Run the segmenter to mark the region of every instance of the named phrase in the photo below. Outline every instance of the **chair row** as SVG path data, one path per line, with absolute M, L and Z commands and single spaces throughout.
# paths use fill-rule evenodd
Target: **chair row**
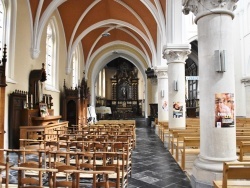
M 97 186 L 98 182 L 107 180 L 110 185 L 114 185 L 114 187 L 127 187 L 127 178 L 131 169 L 130 162 L 127 161 L 127 154 L 124 152 L 76 152 L 64 152 L 40 150 L 24 150 L 3 150 L 6 152 L 6 156 L 13 152 L 18 154 L 18 160 L 15 165 L 8 162 L 0 164 L 0 170 L 6 170 L 5 186 L 8 187 L 9 183 L 8 176 L 9 170 L 14 170 L 18 171 L 18 187 L 26 187 L 23 185 L 35 185 L 39 187 L 49 186 L 50 187 L 80 187 L 82 181 L 90 180 L 87 183 L 93 183 L 93 187 Z M 26 155 L 37 153 L 40 156 L 35 160 L 30 161 Z M 73 156 L 76 161 L 75 165 L 69 164 L 65 161 L 71 161 Z M 41 156 L 43 156 L 44 160 L 41 160 Z M 105 176 L 99 176 L 105 174 Z M 67 157 L 71 160 L 66 159 Z
M 136 143 L 136 137 L 135 126 L 133 125 L 126 125 L 122 126 L 118 125 L 93 125 L 85 127 L 84 128 L 80 130 L 75 130 L 73 133 L 71 130 L 67 132 L 64 131 L 66 130 L 58 130 L 56 134 L 59 136 L 57 137 L 62 137 L 64 135 L 73 138 L 74 136 L 76 137 L 80 137 L 81 134 L 84 137 L 94 137 L 95 134 L 97 138 L 99 134 L 100 135 L 102 136 L 106 135 L 106 136 L 110 135 L 110 137 L 114 136 L 115 135 L 130 135 L 131 137 L 131 141 L 133 142 L 133 146 L 135 149 Z M 48 134 L 44 134 L 44 139 L 46 138 L 48 141 L 49 136 Z M 54 135 L 50 135 L 54 138 L 56 137 Z M 57 138 L 58 141 L 59 138 Z

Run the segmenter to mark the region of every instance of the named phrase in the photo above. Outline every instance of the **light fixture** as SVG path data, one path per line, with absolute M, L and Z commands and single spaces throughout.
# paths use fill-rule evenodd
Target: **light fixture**
M 178 81 L 176 79 L 174 82 L 174 91 L 178 91 Z
M 164 90 L 161 90 L 161 97 L 164 98 Z
M 215 68 L 216 72 L 220 72 L 221 73 L 226 71 L 226 51 L 224 50 L 215 50 Z
M 102 33 L 102 37 L 107 37 L 111 35 L 109 32 L 104 32 L 106 33 Z

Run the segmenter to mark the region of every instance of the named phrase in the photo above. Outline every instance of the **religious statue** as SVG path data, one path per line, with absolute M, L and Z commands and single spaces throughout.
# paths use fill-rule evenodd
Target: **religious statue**
M 126 88 L 124 87 L 121 88 L 123 98 L 126 98 Z
M 46 79 L 46 72 L 44 67 L 45 65 L 46 64 L 42 63 L 42 69 L 33 70 L 30 72 L 29 79 L 29 93 L 33 95 L 34 97 L 33 101 L 31 101 L 32 104 L 37 105 L 41 102 L 43 101 L 44 87 L 44 86 Z

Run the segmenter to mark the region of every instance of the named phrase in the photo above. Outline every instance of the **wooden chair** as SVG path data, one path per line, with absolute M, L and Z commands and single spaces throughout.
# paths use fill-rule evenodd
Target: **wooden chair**
M 55 168 L 57 171 L 53 173 L 53 186 L 54 188 L 59 187 L 76 187 L 76 185 L 74 185 L 74 182 L 76 181 L 73 181 L 74 177 L 70 176 L 73 174 L 64 170 L 77 170 L 77 168 L 76 166 L 64 165 L 59 165 L 61 166 L 56 166 Z
M 42 188 L 46 187 L 43 185 L 43 178 L 41 174 L 48 173 L 49 181 L 49 187 L 52 187 L 52 173 L 55 173 L 57 170 L 54 169 L 40 168 L 39 165 L 33 162 L 26 162 L 21 164 L 17 167 L 12 167 L 9 169 L 13 170 L 17 170 L 18 172 L 18 188 L 23 188 L 27 187 L 32 188 Z M 39 175 L 38 178 L 36 178 L 29 176 L 27 178 L 27 174 L 26 171 L 37 171 Z
M 0 188 L 2 184 L 5 184 L 5 187 L 8 188 L 9 186 L 8 187 L 9 183 L 9 174 L 8 176 L 9 172 L 9 167 L 8 163 L 2 163 L 1 161 L 0 166 Z M 2 174 L 3 171 L 7 172 L 6 173 L 5 177 L 3 179 Z
M 43 157 L 46 152 L 44 149 L 39 149 L 37 145 L 29 145 L 28 150 L 27 147 L 22 149 L 13 149 L 13 152 L 16 152 L 18 156 L 18 167 L 26 167 L 31 169 L 27 170 L 19 171 L 19 173 L 24 173 L 24 176 L 41 180 L 42 180 L 42 178 L 44 171 L 37 170 L 33 170 L 32 167 L 35 168 L 43 168 Z M 41 182 L 40 183 L 41 185 Z
M 127 180 L 127 177 L 129 174 L 131 178 L 132 172 L 132 152 L 129 146 L 129 143 L 127 142 L 118 142 L 113 144 L 113 147 L 112 151 L 115 152 L 122 152 L 124 155 L 124 159 L 120 157 L 121 158 L 117 157 L 117 159 L 112 163 L 120 165 L 120 169 L 121 171 L 124 170 L 123 178 L 126 178 Z
M 16 165 L 20 166 L 24 165 L 25 167 L 25 163 L 29 160 L 26 159 L 27 155 L 31 154 L 35 154 L 37 158 L 36 157 L 35 161 L 30 161 L 27 163 L 34 164 L 34 167 L 41 167 L 42 165 L 42 153 L 44 153 L 44 151 L 37 150 L 19 149 L 0 149 L 3 150 L 5 153 L 6 159 L 5 161 L 0 163 L 0 166 L 1 172 L 3 171 L 7 172 L 4 174 L 6 174 L 4 178 L 1 177 L 1 182 L 0 186 L 2 185 L 6 187 L 6 188 L 11 187 L 13 187 L 13 184 L 9 184 L 9 176 L 10 168 L 14 167 Z M 30 170 L 26 170 L 24 175 L 30 177 L 34 178 L 38 178 L 42 179 L 42 171 L 40 172 L 36 170 L 33 171 L 33 169 L 28 169 Z M 16 153 L 18 156 L 17 163 L 14 164 L 10 163 L 10 154 L 12 153 Z
M 2 183 L 3 186 L 5 183 L 5 187 L 8 188 L 9 186 L 9 173 L 10 167 L 14 165 L 15 164 L 11 164 L 9 161 L 9 155 L 11 151 L 12 150 L 6 149 L 0 149 L 0 151 L 3 151 L 6 158 L 5 161 L 0 162 L 0 188 Z M 2 172 L 5 171 L 5 175 L 6 176 L 2 177 Z
M 120 188 L 120 170 L 118 166 L 98 166 L 95 168 L 96 174 L 93 175 L 93 188 L 112 188 L 112 187 L 116 188 Z M 113 174 L 115 174 L 115 181 L 111 181 L 109 176 Z M 105 172 L 110 172 L 108 173 L 103 173 Z
M 93 173 L 90 172 L 93 172 L 95 168 L 95 164 L 94 155 L 93 153 L 83 152 L 79 152 L 77 155 L 77 160 L 76 165 L 78 170 L 86 172 L 86 173 L 77 173 L 73 176 L 75 177 L 77 182 L 76 185 L 88 184 L 92 184 L 93 177 Z M 94 162 L 92 163 L 90 162 L 94 160 Z M 88 171 L 90 173 L 87 173 Z
M 84 186 L 87 183 L 85 183 L 80 182 L 78 177 L 82 175 L 83 174 L 88 175 L 93 177 L 93 179 L 92 184 L 91 182 L 93 188 L 101 187 L 110 188 L 110 184 L 109 182 L 108 175 L 115 173 L 115 171 L 109 171 L 111 170 L 105 171 L 100 171 L 102 170 L 96 171 L 97 170 L 93 171 L 75 170 L 65 170 L 64 172 L 72 174 L 72 184 L 74 188 L 82 188 L 84 183 Z M 101 182 L 100 182 L 98 177 L 100 177 L 101 176 L 105 176 L 106 179 Z

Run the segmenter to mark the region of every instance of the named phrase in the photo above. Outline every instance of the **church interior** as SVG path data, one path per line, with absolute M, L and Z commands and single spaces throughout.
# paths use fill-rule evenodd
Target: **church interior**
M 0 162 L 0 187 L 82 187 L 163 188 L 167 187 L 200 188 L 250 187 L 250 93 L 250 5 L 250 0 L 83 0 L 0 0 Z

